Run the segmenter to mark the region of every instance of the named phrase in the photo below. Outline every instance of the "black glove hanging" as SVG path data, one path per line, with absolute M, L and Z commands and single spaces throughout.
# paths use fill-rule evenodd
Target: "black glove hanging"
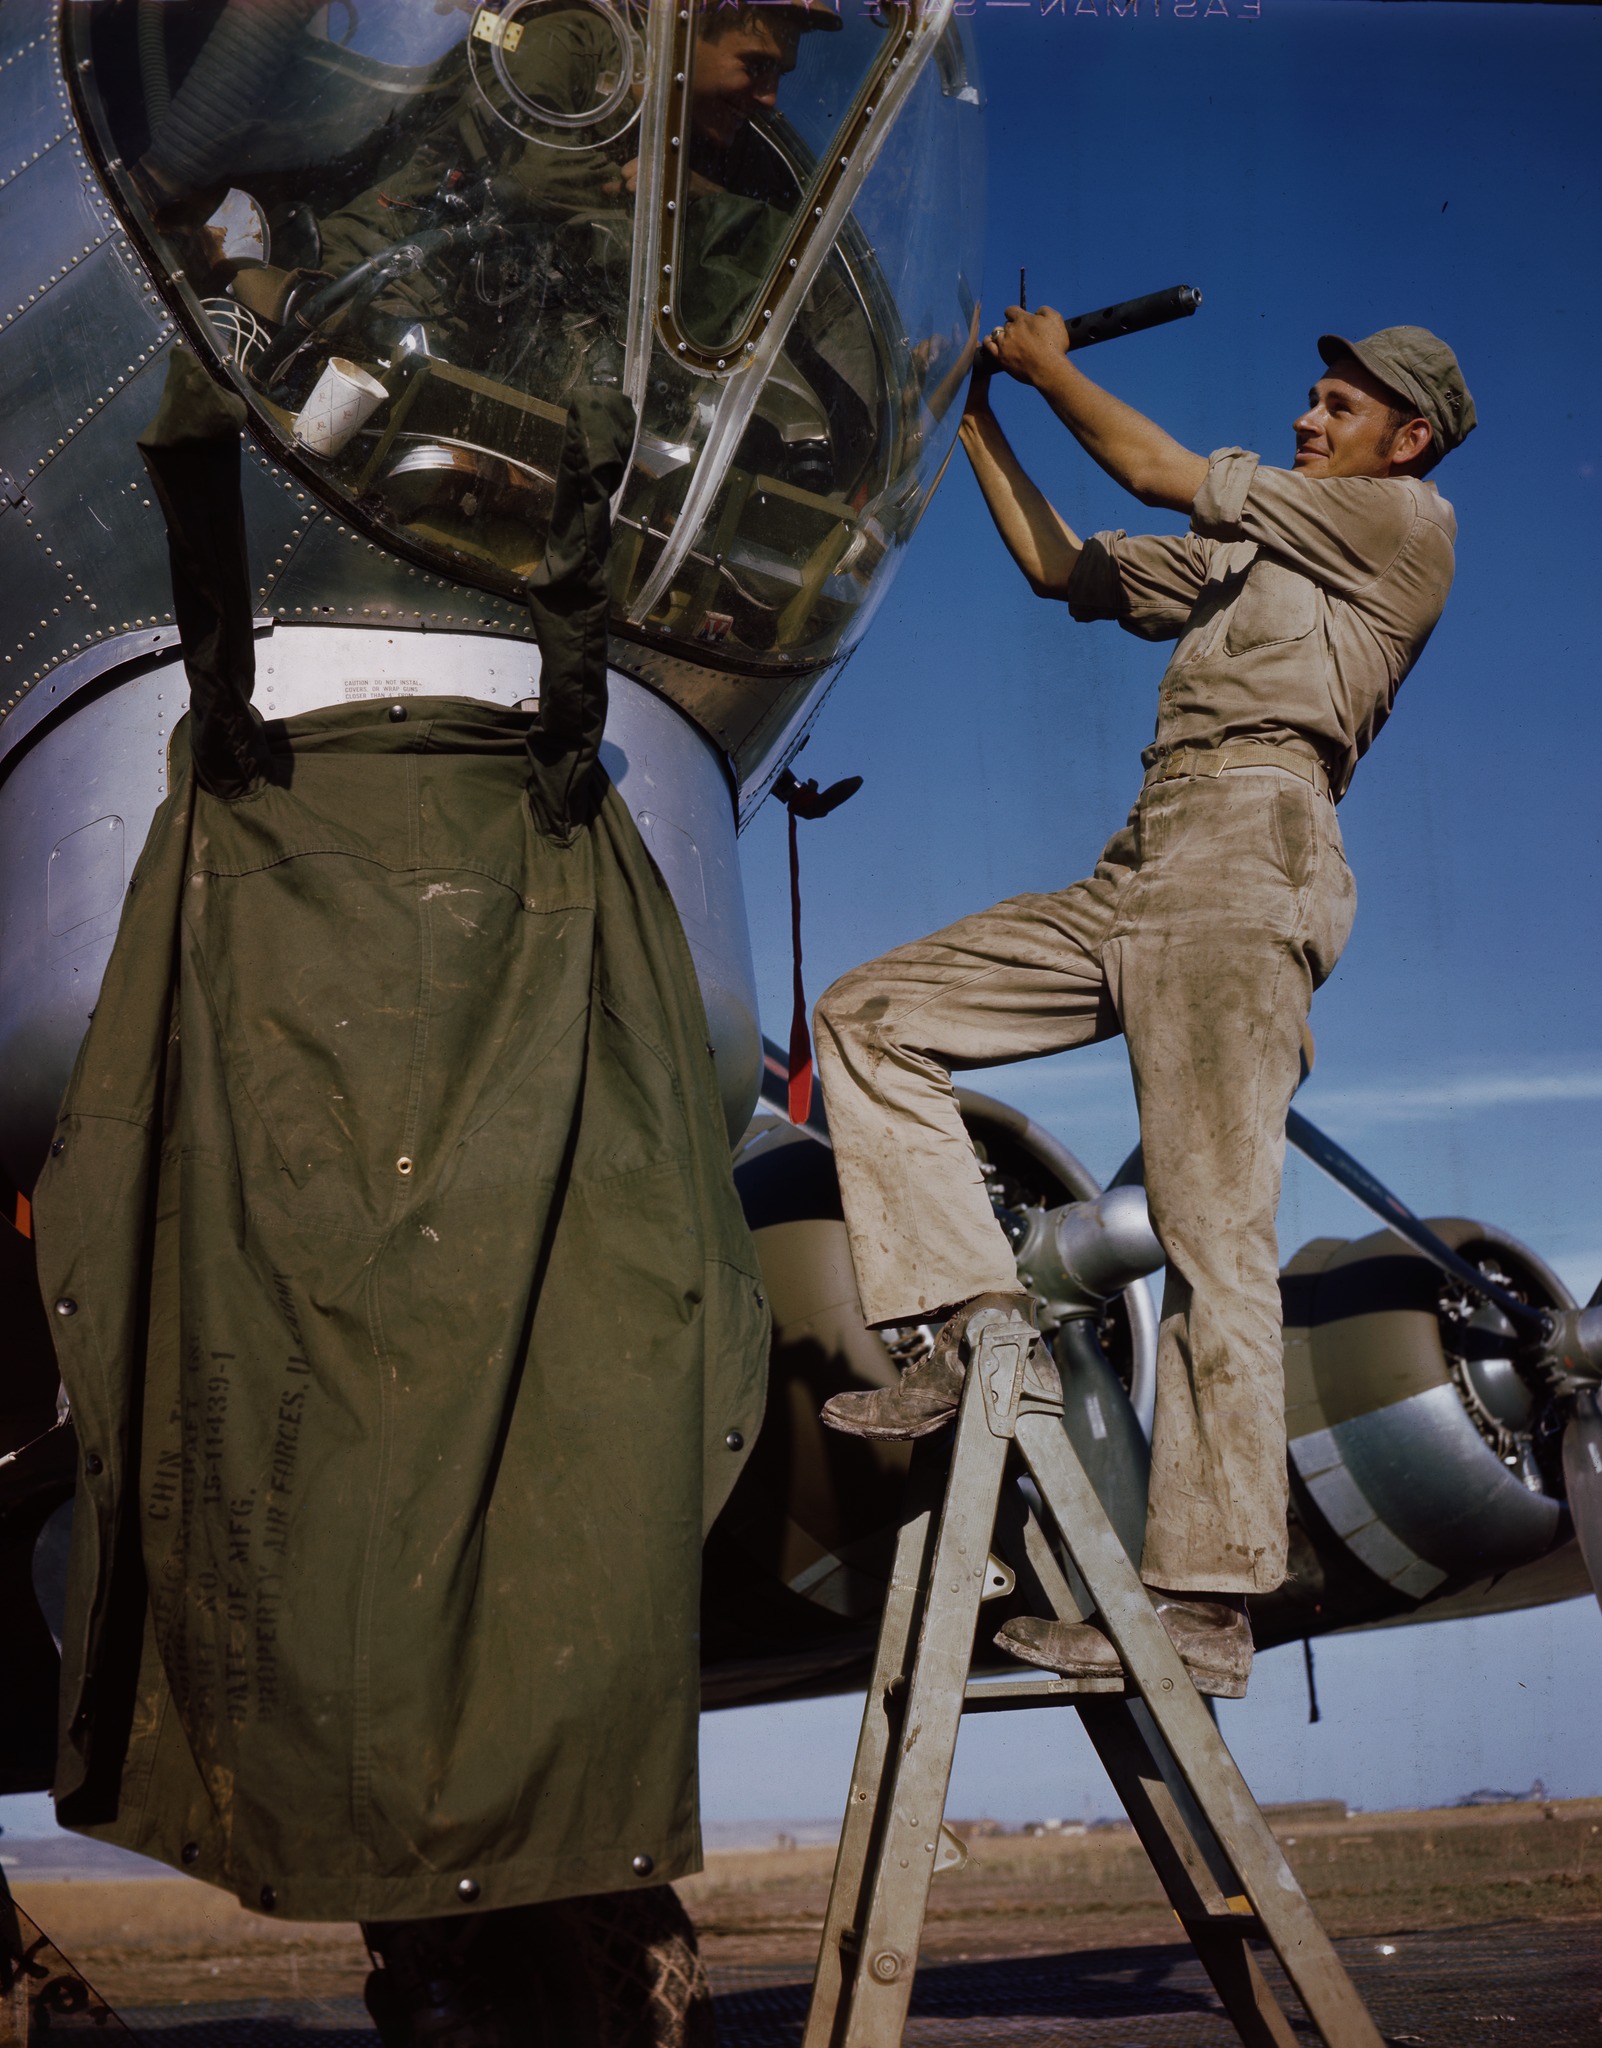
M 563 841 L 593 816 L 605 786 L 597 761 L 607 713 L 607 632 L 610 596 L 607 568 L 611 526 L 610 498 L 621 482 L 634 434 L 634 415 L 628 400 L 617 389 L 591 388 L 577 393 L 570 410 L 558 471 L 546 558 L 528 580 L 529 605 L 542 656 L 539 712 L 529 734 L 529 801 L 538 826 Z
M 219 385 L 188 349 L 173 349 L 158 412 L 137 443 L 166 519 L 176 617 L 190 693 L 192 758 L 199 786 L 223 800 L 241 797 L 263 780 L 266 752 L 260 722 L 249 709 L 254 685 L 254 652 L 248 560 L 240 474 L 240 438 L 247 414 L 243 399 Z

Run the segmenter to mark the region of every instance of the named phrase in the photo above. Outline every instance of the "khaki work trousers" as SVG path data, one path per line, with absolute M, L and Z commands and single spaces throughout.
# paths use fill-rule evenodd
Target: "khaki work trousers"
M 863 1309 L 869 1323 L 913 1322 L 978 1292 L 1018 1286 L 1014 1255 L 996 1220 L 952 1091 L 950 1070 L 1045 1054 L 1124 1033 L 1138 1102 L 1151 1220 L 1167 1255 L 1143 1578 L 1172 1591 L 1270 1592 L 1284 1580 L 1287 1547 L 1284 1406 L 1276 1228 L 1287 1111 L 1299 1077 L 1302 1034 L 1313 992 L 1335 965 L 1349 932 L 1356 900 L 1332 803 L 1291 772 L 1267 766 L 1150 782 L 1088 880 L 1057 893 L 1018 896 L 847 973 L 816 1007 L 817 1052 Z

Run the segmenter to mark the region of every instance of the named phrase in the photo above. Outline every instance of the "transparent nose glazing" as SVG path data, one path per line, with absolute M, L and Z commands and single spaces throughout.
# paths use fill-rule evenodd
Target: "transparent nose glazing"
M 777 759 L 825 676 L 863 629 L 949 453 L 977 323 L 978 232 L 983 210 L 980 93 L 950 2 L 637 6 L 618 0 L 508 0 L 498 9 L 424 0 L 91 0 L 68 11 L 79 91 L 105 179 L 192 333 L 246 396 L 265 444 L 386 545 L 463 581 L 511 593 L 541 560 L 567 403 L 584 383 L 622 384 L 641 425 L 617 509 L 614 579 L 617 659 L 688 709 L 750 783 Z

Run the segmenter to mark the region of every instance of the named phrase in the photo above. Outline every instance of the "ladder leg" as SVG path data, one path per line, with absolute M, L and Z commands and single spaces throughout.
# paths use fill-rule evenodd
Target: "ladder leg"
M 1169 1754 L 1239 1879 L 1240 1887 L 1326 2048 L 1382 2048 L 1381 2039 L 1196 1691 L 1056 1417 L 1026 1413 L 1017 1420 L 1017 1444 L 1097 1609 L 1098 1620 L 1115 1646 Z
M 1192 1925 L 1186 1931 L 1245 2048 L 1301 2048 L 1301 2038 L 1292 2027 L 1248 1943 L 1221 1926 Z
M 1137 1701 L 1087 1698 L 1077 1703 L 1082 1722 L 1180 1921 L 1204 1965 L 1245 2048 L 1299 2048 L 1298 2040 L 1247 1945 L 1242 1912 L 1248 1901 L 1234 1892 L 1233 1873 L 1184 1784 L 1162 1768 L 1162 1746 L 1149 1716 Z
M 866 1886 L 882 1829 L 886 1762 L 902 1718 L 914 1642 L 947 1464 L 946 1445 L 924 1442 L 915 1447 L 907 1482 L 906 1501 L 857 1747 L 802 2048 L 834 2048 L 867 1900 Z
M 1016 1573 L 1017 1589 L 1029 1612 L 1050 1613 L 1070 1623 L 1086 1618 L 1037 1515 L 1016 1487 L 1007 1485 L 1001 1491 L 994 1534 L 996 1550 Z
M 948 1484 L 937 1531 L 902 1724 L 888 1760 L 889 1783 L 845 2027 L 838 2037 L 844 2048 L 897 2048 L 904 2030 L 958 1730 L 997 1507 L 1033 1331 L 1020 1317 L 1008 1317 L 982 1330 L 966 1375 Z

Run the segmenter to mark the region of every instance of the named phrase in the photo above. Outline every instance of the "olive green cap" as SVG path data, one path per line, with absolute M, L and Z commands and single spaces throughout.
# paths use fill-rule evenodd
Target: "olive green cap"
M 1463 441 L 1476 424 L 1476 410 L 1453 350 L 1428 330 L 1414 325 L 1385 328 L 1359 342 L 1328 332 L 1318 338 L 1318 350 L 1325 364 L 1334 367 L 1344 356 L 1355 360 L 1400 397 L 1430 424 L 1437 456 L 1444 455 Z

